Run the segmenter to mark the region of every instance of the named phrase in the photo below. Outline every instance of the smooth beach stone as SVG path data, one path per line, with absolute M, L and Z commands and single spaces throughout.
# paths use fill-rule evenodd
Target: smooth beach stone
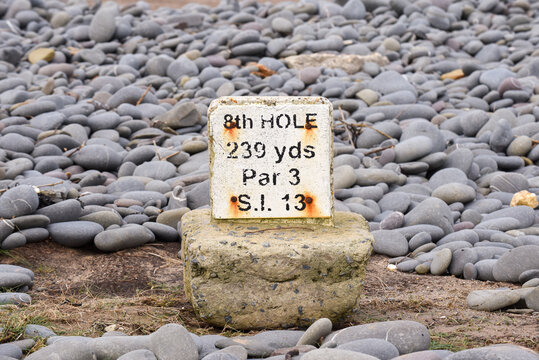
M 539 246 L 533 245 L 525 245 L 510 250 L 500 257 L 493 267 L 493 276 L 497 281 L 518 282 L 520 275 L 525 271 L 533 269 L 539 269 Z
M 398 163 L 407 162 L 411 161 L 416 160 L 430 154 L 433 149 L 433 145 L 432 141 L 429 137 L 423 136 L 417 136 L 415 137 L 409 138 L 404 141 L 398 143 L 394 148 L 395 152 L 395 161 Z
M 41 114 L 51 112 L 56 110 L 56 104 L 51 101 L 35 101 L 21 106 L 12 111 L 11 114 L 13 116 L 33 117 Z
M 507 231 L 520 228 L 520 221 L 512 217 L 500 217 L 495 219 L 485 220 L 476 226 L 476 229 L 483 229 L 501 231 Z
M 308 360 L 370 360 L 375 360 L 379 358 L 361 353 L 353 351 L 338 349 L 318 349 L 309 352 L 303 355 L 301 359 Z
M 244 347 L 250 357 L 264 357 L 270 355 L 278 349 L 295 347 L 295 345 L 300 339 L 304 332 L 300 331 L 284 330 L 271 330 L 261 332 L 253 336 L 243 336 L 217 341 L 215 344 L 216 347 L 225 349 L 231 345 Z
M 409 226 L 423 224 L 427 224 L 436 226 L 442 229 L 445 234 L 453 232 L 453 219 L 449 208 L 446 203 L 439 199 L 430 197 L 423 201 L 404 216 L 404 225 Z
M 0 344 L 0 359 L 5 356 L 8 360 L 15 359 L 21 359 L 23 354 L 21 349 L 17 346 L 11 343 L 3 343 L 5 344 Z
M 108 147 L 99 145 L 86 145 L 72 156 L 74 163 L 88 169 L 93 169 L 101 171 L 116 171 L 122 163 L 122 155 L 116 152 L 112 149 Z
M 17 232 L 16 232 L 11 234 L 4 239 L 1 244 L 1 248 L 5 250 L 8 250 L 23 246 L 27 243 L 27 240 L 23 233 Z
M 490 70 L 488 70 L 482 73 L 479 79 L 481 83 L 486 85 L 492 90 L 497 90 L 502 81 L 507 78 L 514 77 L 514 73 L 509 70 L 505 68 L 497 68 Z
M 431 237 L 432 241 L 436 241 L 440 239 L 444 236 L 444 231 L 440 227 L 432 225 L 424 224 L 417 225 L 407 226 L 394 230 L 404 235 L 406 239 L 411 239 L 415 235 L 419 233 L 424 232 L 428 233 Z
M 437 242 L 437 245 L 442 245 L 450 242 L 457 241 L 464 241 L 468 242 L 473 245 L 479 241 L 479 237 L 477 233 L 472 230 L 468 229 L 462 229 L 464 230 L 456 231 L 454 232 L 445 236 Z
M 428 349 L 430 341 L 430 336 L 425 326 L 419 323 L 413 321 L 399 320 L 394 321 L 389 321 L 353 326 L 341 330 L 331 334 L 325 339 L 324 343 L 333 342 L 339 345 L 347 343 L 356 340 L 372 338 L 383 339 L 393 344 L 399 351 L 400 355 Z
M 400 212 L 393 212 L 383 219 L 380 223 L 380 229 L 383 230 L 390 230 L 402 227 L 403 222 L 404 218 L 404 214 Z
M 153 242 L 155 238 L 154 234 L 148 229 L 141 225 L 133 224 L 114 229 L 103 231 L 95 236 L 94 241 L 95 245 L 99 250 L 109 252 L 116 251 L 128 248 L 139 246 L 149 242 Z
M 443 185 L 453 183 L 467 184 L 468 179 L 466 175 L 462 170 L 454 168 L 444 169 L 440 170 L 433 174 L 429 180 L 429 186 L 434 190 Z
M 210 354 L 201 359 L 212 360 L 238 360 L 243 359 L 247 360 L 248 355 L 247 350 L 241 346 L 237 345 L 232 345 L 234 346 L 229 346 L 223 349 Z
M 160 206 L 158 207 L 164 207 L 167 203 L 167 198 L 162 194 L 158 192 L 154 191 L 147 191 L 144 190 L 140 191 L 128 191 L 121 194 L 120 199 L 129 199 L 138 201 L 146 205 L 148 202 L 154 202 Z
M 426 244 L 427 244 L 431 243 L 432 239 L 431 235 L 427 232 L 421 232 L 416 234 L 409 239 L 409 249 L 413 251 Z
M 33 284 L 32 279 L 29 275 L 24 273 L 8 272 L 0 272 L 0 288 L 10 289 L 14 289 L 26 286 L 31 287 Z
M 95 15 L 92 20 L 90 24 L 89 31 L 89 35 L 90 39 L 99 42 L 107 42 L 113 38 L 116 30 L 116 26 L 115 17 L 117 14 L 117 10 L 116 5 L 112 4 L 109 6 L 103 6 Z
M 405 237 L 401 234 L 397 232 L 390 230 L 380 230 L 372 232 L 375 241 L 373 249 L 376 253 L 385 255 L 393 257 L 398 256 L 404 255 L 408 253 L 408 242 Z
M 501 209 L 490 213 L 483 216 L 483 220 L 480 224 L 487 221 L 491 220 L 495 220 L 503 218 L 512 218 L 518 220 L 518 228 L 526 228 L 530 226 L 534 223 L 535 219 L 534 213 L 533 209 L 527 206 L 515 206 Z
M 476 273 L 477 279 L 484 281 L 495 281 L 494 276 L 493 278 L 492 271 L 494 266 L 497 261 L 496 259 L 485 259 L 479 261 L 474 264 L 474 266 Z
M 71 337 L 65 337 L 67 338 L 55 342 L 48 346 L 44 347 L 27 357 L 27 359 L 33 360 L 61 358 L 65 357 L 70 359 L 79 360 L 86 360 L 95 359 L 97 355 L 104 355 L 100 348 L 95 344 L 99 344 L 97 340 L 100 340 L 104 338 L 92 339 L 96 341 L 89 341 L 85 338 Z M 111 352 L 120 348 L 120 346 L 116 347 L 117 343 L 112 345 L 110 341 L 107 345 L 111 346 Z M 124 352 L 122 347 L 119 352 L 120 354 L 115 353 L 116 357 L 117 358 L 125 353 L 129 352 L 131 348 Z M 123 337 L 127 339 L 131 337 Z
M 12 273 L 22 273 L 28 275 L 33 281 L 34 277 L 34 272 L 29 269 L 25 268 L 21 266 L 6 264 L 0 264 L 0 274 L 1 272 Z
M 144 182 L 141 179 L 130 176 L 123 176 L 118 179 L 107 186 L 107 192 L 111 194 L 129 192 L 136 191 L 140 191 L 144 190 L 145 186 Z
M 376 185 L 379 183 L 393 184 L 398 182 L 399 178 L 398 174 L 391 170 L 368 168 L 370 169 L 356 169 L 357 180 L 356 184 L 362 186 L 369 186 Z
M 498 210 L 502 208 L 503 204 L 499 199 L 484 199 L 480 200 L 477 200 L 466 205 L 465 208 L 468 209 L 474 210 L 481 214 L 490 213 Z
M 175 105 L 172 109 L 165 113 L 156 117 L 154 120 L 158 125 L 160 127 L 169 127 L 175 129 L 193 126 L 199 122 L 201 118 L 200 112 L 194 103 L 188 102 Z
M 364 339 L 352 341 L 338 346 L 337 349 L 348 350 L 357 352 L 373 356 L 381 360 L 383 359 L 386 360 L 392 359 L 399 356 L 399 351 L 394 345 L 387 341 L 380 339 L 372 338 L 374 339 Z
M 444 274 L 447 270 L 451 262 L 452 256 L 452 252 L 449 248 L 445 248 L 440 251 L 435 253 L 433 260 L 430 266 L 430 270 L 431 274 L 436 275 L 440 275 Z
M 73 221 L 78 220 L 81 214 L 82 208 L 80 202 L 74 199 L 69 199 L 38 209 L 35 213 L 46 216 L 50 221 L 50 223 L 54 223 L 66 221 Z
M 388 211 L 390 210 L 394 211 L 398 211 L 405 214 L 411 202 L 409 195 L 403 192 L 392 192 L 384 195 L 382 199 L 378 203 L 380 207 L 381 211 Z
M 0 196 L 0 217 L 8 218 L 31 214 L 35 212 L 39 205 L 39 198 L 34 187 L 27 185 L 19 185 L 8 190 Z
M 105 229 L 112 225 L 122 225 L 122 217 L 117 213 L 113 211 L 97 211 L 80 217 L 79 220 L 83 221 L 92 222 L 98 224 Z
M 118 360 L 157 360 L 154 353 L 152 351 L 145 349 L 138 349 L 140 350 L 135 350 L 127 353 L 116 359 Z
M 508 156 L 526 156 L 532 148 L 533 144 L 532 139 L 528 136 L 517 136 L 509 145 L 506 150 Z
M 3 305 L 11 304 L 16 305 L 23 305 L 30 304 L 32 300 L 31 296 L 27 294 L 23 293 L 3 292 L 4 293 L 0 293 L 0 304 Z
M 510 290 L 475 290 L 470 293 L 467 298 L 467 305 L 471 308 L 475 310 L 490 311 L 495 311 L 509 306 L 514 304 L 520 300 L 520 295 L 517 293 Z
M 169 360 L 177 359 L 179 353 L 186 360 L 198 360 L 198 350 L 196 345 L 189 333 L 182 325 L 172 323 L 163 326 L 149 336 L 150 343 L 150 347 L 158 359 Z
M 197 346 L 199 354 L 199 357 L 203 358 L 205 356 L 218 351 L 219 349 L 215 347 L 215 343 L 219 340 L 227 340 L 227 338 L 221 335 L 207 335 L 197 336 L 191 333 L 192 338 Z
M 0 148 L 7 150 L 10 150 L 15 152 L 30 153 L 34 150 L 34 144 L 32 140 L 25 136 L 15 133 L 9 133 L 0 137 Z
M 432 196 L 440 199 L 444 201 L 448 204 L 451 204 L 456 202 L 467 203 L 475 199 L 476 195 L 475 190 L 471 187 L 467 185 L 458 183 L 448 183 L 438 187 L 432 192 Z
M 191 210 L 186 207 L 182 207 L 178 208 L 164 211 L 157 216 L 156 222 L 162 224 L 167 225 L 175 229 L 178 227 L 178 223 L 180 222 L 183 215 L 184 215 Z
M 48 237 L 49 239 L 49 234 L 48 230 L 44 228 L 39 227 L 37 228 L 30 228 L 22 230 L 21 229 L 21 234 L 24 235 L 25 239 L 26 239 L 26 243 L 33 243 L 45 241 Z
M 379 201 L 384 195 L 384 191 L 381 186 L 365 186 L 361 187 L 355 186 L 349 189 L 339 189 L 335 191 L 335 195 L 337 199 L 345 200 L 349 198 L 360 198 L 364 200 L 368 200 Z
M 520 283 L 524 283 L 530 280 L 535 278 L 539 278 L 539 268 L 537 269 L 533 269 L 527 270 L 521 273 L 519 277 L 519 281 Z M 1 272 L 1 268 L 0 270 Z
M 141 224 L 152 231 L 155 237 L 156 241 L 170 242 L 174 242 L 179 241 L 179 235 L 177 230 L 173 227 L 164 224 L 153 222 L 146 222 Z
M 24 335 L 29 338 L 43 338 L 43 339 L 55 336 L 57 336 L 57 334 L 49 328 L 41 325 L 35 324 L 28 324 L 27 326 L 26 324 L 24 331 Z
M 490 188 L 495 191 L 515 193 L 524 190 L 528 190 L 529 186 L 528 180 L 522 174 L 514 173 L 506 173 L 495 176 L 490 183 Z
M 444 358 L 444 360 L 465 360 L 486 359 L 495 358 L 493 359 L 524 360 L 537 360 L 537 355 L 532 350 L 522 347 L 510 344 L 498 344 L 500 345 L 495 345 L 459 351 Z
M 128 86 L 120 89 L 110 97 L 107 101 L 107 106 L 111 108 L 116 108 L 123 104 L 137 104 L 142 97 L 145 93 L 145 89 L 135 86 Z M 157 104 L 157 98 L 151 93 L 147 93 L 141 102 L 141 104 Z M 108 120 L 110 122 L 114 120 L 114 118 Z M 94 126 L 96 125 L 94 122 Z
M 357 177 L 353 167 L 349 165 L 340 165 L 342 166 L 335 167 L 333 173 L 333 186 L 335 190 L 344 189 L 352 187 L 356 183 Z
M 12 219 L 13 225 L 20 230 L 22 230 L 33 227 L 45 227 L 50 224 L 50 220 L 47 216 L 38 214 L 20 216 L 16 218 Z
M 475 264 L 470 263 L 466 263 L 463 268 L 463 271 L 462 275 L 464 279 L 469 280 L 473 280 L 477 279 L 478 274 L 477 270 L 474 265 Z
M 305 332 L 296 344 L 297 345 L 315 345 L 319 339 L 326 336 L 331 332 L 332 328 L 332 321 L 326 318 L 321 318 L 314 322 Z
M 490 139 L 490 145 L 492 150 L 496 152 L 505 152 L 505 151 L 514 138 L 511 126 L 506 119 L 500 119 L 497 123 L 492 132 Z
M 167 161 L 159 161 L 157 162 L 153 161 L 151 162 L 146 162 L 138 166 L 135 170 L 133 174 L 135 176 L 148 177 L 153 179 L 162 180 L 166 180 L 172 177 L 176 174 L 176 167 L 171 163 Z
M 539 286 L 535 286 L 526 296 L 525 294 L 525 302 L 527 307 L 536 311 L 538 311 L 539 307 Z
M 72 247 L 78 247 L 86 245 L 90 243 L 94 240 L 95 236 L 104 230 L 104 227 L 94 222 L 86 221 L 69 221 L 67 222 L 62 222 L 50 224 L 47 228 L 49 232 L 51 239 L 56 242 L 65 246 Z
M 397 270 L 401 271 L 402 272 L 413 272 L 418 265 L 420 264 L 418 261 L 414 260 L 407 260 L 397 264 Z

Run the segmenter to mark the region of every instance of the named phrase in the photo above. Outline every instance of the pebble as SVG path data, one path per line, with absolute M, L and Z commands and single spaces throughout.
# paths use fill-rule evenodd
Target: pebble
M 520 296 L 518 293 L 511 290 L 475 290 L 470 293 L 467 298 L 467 305 L 474 310 L 491 311 L 495 311 L 512 305 L 520 300 Z
M 116 24 L 115 17 L 117 13 L 116 5 L 112 4 L 109 6 L 103 6 L 95 15 L 92 19 L 89 29 L 89 38 L 97 42 L 106 42 L 110 40 L 114 37 L 116 29 Z
M 399 351 L 394 345 L 387 341 L 380 339 L 373 338 L 375 339 L 364 339 L 352 341 L 338 346 L 337 349 L 348 350 L 353 351 L 364 354 L 370 355 L 376 358 L 381 359 L 392 359 L 399 356 Z
M 443 275 L 447 270 L 451 262 L 452 256 L 452 252 L 449 248 L 445 248 L 435 253 L 434 257 L 430 266 L 430 270 L 431 274 L 436 275 Z
M 398 163 L 407 162 L 411 161 L 416 160 L 427 155 L 432 151 L 433 147 L 432 141 L 429 137 L 423 136 L 417 136 L 404 140 L 406 141 L 400 142 L 395 147 L 395 161 Z
M 453 232 L 453 218 L 450 210 L 446 203 L 439 199 L 431 197 L 423 201 L 405 215 L 404 220 L 405 226 L 409 226 L 423 224 L 428 224 L 436 226 L 442 229 L 445 234 Z
M 296 345 L 315 345 L 318 341 L 320 339 L 327 336 L 331 331 L 333 326 L 331 320 L 325 318 L 321 318 L 316 321 L 309 327 L 298 341 Z
M 154 241 L 179 241 L 177 230 L 181 216 L 191 209 L 209 206 L 207 112 L 210 102 L 218 96 L 324 95 L 335 108 L 335 135 L 334 190 L 338 207 L 364 214 L 378 239 L 374 250 L 392 256 L 412 254 L 414 259 L 398 264 L 397 270 L 440 273 L 481 280 L 518 282 L 536 268 L 536 215 L 531 202 L 510 205 L 514 194 L 524 190 L 537 195 L 539 150 L 534 144 L 539 130 L 535 77 L 539 76 L 539 63 L 533 60 L 533 6 L 517 1 L 514 5 L 493 1 L 478 2 L 476 7 L 443 1 L 427 2 L 356 0 L 298 4 L 262 4 L 231 1 L 214 9 L 197 7 L 151 10 L 143 2 L 126 9 L 107 2 L 93 8 L 74 2 L 59 8 L 54 1 L 22 0 L 0 5 L 5 31 L 0 43 L 0 173 L 2 180 L 0 237 L 2 249 L 29 245 L 50 237 L 72 246 L 95 245 L 109 252 Z M 66 352 L 65 358 L 91 357 L 91 347 L 56 344 L 48 353 Z M 334 63 L 315 61 L 296 68 L 288 67 L 294 54 L 318 59 L 318 52 L 336 53 Z M 352 65 L 359 57 L 343 61 L 341 55 L 368 56 L 375 52 L 381 57 Z M 31 302 L 29 296 L 1 294 L 2 302 Z M 85 232 L 69 239 L 56 229 Z M 347 122 L 354 129 L 351 139 L 337 119 Z M 262 65 L 275 74 L 262 77 L 256 64 Z M 236 356 L 226 352 L 215 356 Z
M 375 240 L 374 245 L 374 251 L 377 253 L 382 254 L 393 257 L 406 255 L 408 252 L 408 242 L 404 236 L 398 232 L 394 232 L 390 230 L 379 230 L 371 232 Z
M 48 231 L 52 240 L 62 245 L 70 247 L 80 247 L 92 243 L 97 234 L 101 233 L 105 228 L 96 222 L 86 221 L 68 221 L 66 222 L 61 222 L 50 224 L 47 228 Z
M 132 224 L 122 226 L 124 227 L 103 231 L 96 235 L 94 239 L 95 246 L 101 251 L 110 252 L 138 246 L 154 241 L 155 237 L 152 231 L 141 225 Z
M 448 183 L 438 187 L 432 192 L 432 196 L 438 198 L 442 200 L 448 204 L 457 203 L 467 203 L 475 199 L 476 195 L 475 190 L 471 187 L 467 185 L 458 183 Z
M 15 217 L 25 215 L 29 215 L 35 212 L 39 205 L 39 198 L 34 187 L 27 185 L 20 185 L 7 190 L 0 198 L 0 217 L 7 218 Z
M 535 269 L 539 269 L 539 246 L 535 245 L 525 245 L 510 250 L 500 257 L 493 268 L 493 277 L 498 281 L 518 282 L 520 275 L 525 271 Z

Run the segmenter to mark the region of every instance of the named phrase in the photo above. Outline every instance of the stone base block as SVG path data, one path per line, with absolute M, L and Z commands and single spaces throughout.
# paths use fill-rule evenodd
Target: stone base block
M 360 215 L 343 212 L 335 213 L 335 227 L 308 224 L 304 225 L 282 223 L 264 224 L 211 222 L 209 210 L 195 210 L 184 215 L 182 219 L 182 259 L 184 263 L 184 283 L 186 294 L 199 318 L 213 325 L 221 327 L 226 325 L 238 329 L 283 328 L 310 325 L 314 320 L 324 317 L 337 321 L 356 310 L 367 263 L 372 250 L 374 240 L 368 229 L 368 224 Z

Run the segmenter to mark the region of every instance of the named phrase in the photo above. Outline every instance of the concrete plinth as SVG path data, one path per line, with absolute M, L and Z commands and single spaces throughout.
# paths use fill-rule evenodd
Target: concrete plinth
M 373 238 L 364 219 L 357 214 L 342 212 L 335 213 L 335 227 L 307 224 L 260 224 L 231 222 L 221 223 L 211 223 L 210 210 L 195 210 L 184 215 L 182 219 L 182 258 L 184 262 L 184 282 L 186 294 L 199 318 L 213 325 L 221 327 L 227 325 L 237 329 L 282 328 L 310 325 L 316 319 L 326 317 L 334 321 L 341 319 L 357 308 L 366 266 L 372 250 Z

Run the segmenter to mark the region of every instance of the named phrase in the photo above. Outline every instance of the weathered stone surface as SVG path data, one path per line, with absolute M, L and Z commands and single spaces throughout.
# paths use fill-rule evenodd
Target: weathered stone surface
M 372 249 L 373 238 L 367 231 L 367 224 L 359 215 L 342 212 L 335 213 L 335 227 L 312 225 L 280 230 L 264 230 L 275 228 L 275 224 L 261 225 L 234 223 L 211 223 L 209 210 L 190 211 L 182 217 L 182 256 L 185 265 L 184 278 L 186 294 L 192 303 L 197 316 L 205 321 L 218 326 L 229 324 L 239 329 L 289 327 L 310 325 L 312 320 L 324 317 L 335 320 L 341 318 L 357 307 L 357 303 L 361 290 L 360 282 L 364 276 L 365 267 Z
M 299 70 L 308 67 L 312 67 L 339 68 L 351 74 L 360 72 L 366 62 L 372 62 L 382 66 L 388 64 L 388 59 L 385 57 L 377 53 L 365 56 L 359 55 L 337 54 L 318 53 L 314 54 L 307 54 L 291 56 L 284 59 L 285 63 L 291 68 Z

